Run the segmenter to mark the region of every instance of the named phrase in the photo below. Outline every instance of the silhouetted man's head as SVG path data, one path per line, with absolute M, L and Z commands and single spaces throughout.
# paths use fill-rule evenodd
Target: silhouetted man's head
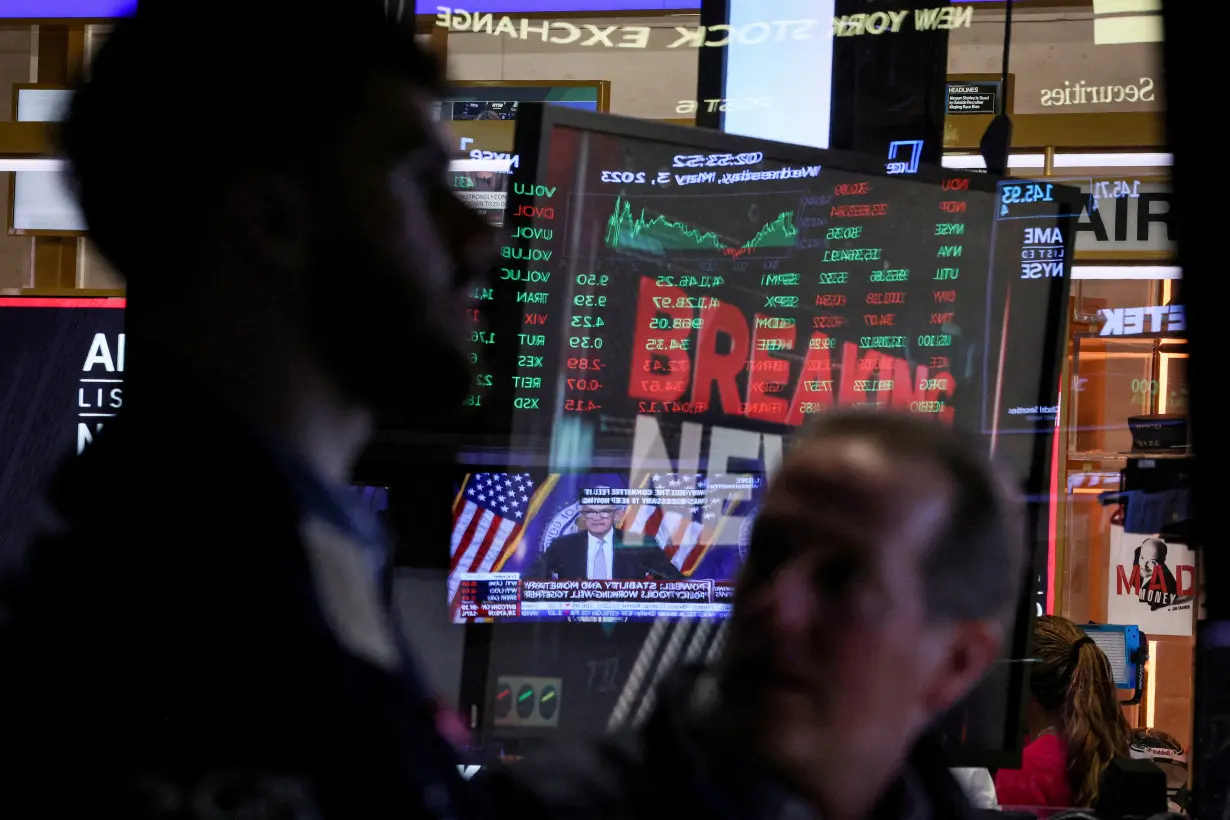
M 231 331 L 255 345 L 296 346 L 334 379 L 345 397 L 374 409 L 438 409 L 463 395 L 468 381 L 460 300 L 468 283 L 490 263 L 491 229 L 454 196 L 447 181 L 447 152 L 429 110 L 445 83 L 440 66 L 416 44 L 412 30 L 390 21 L 380 0 L 220 0 L 205 7 L 176 0 L 142 0 L 136 16 L 119 23 L 101 50 L 63 125 L 62 140 L 94 243 L 128 281 L 133 322 L 171 316 L 182 318 L 181 348 L 207 351 L 211 340 Z M 166 321 L 159 323 L 162 343 L 171 338 Z
M 1015 507 L 986 460 L 958 433 L 914 417 L 883 412 L 830 415 L 798 437 L 770 486 L 755 523 L 748 560 L 736 594 L 724 681 L 736 709 L 747 708 L 761 752 L 803 787 L 825 791 L 824 777 L 884 778 L 927 725 L 973 687 L 997 657 L 1020 590 L 1024 566 L 1023 529 Z M 829 805 L 838 815 L 850 806 Z

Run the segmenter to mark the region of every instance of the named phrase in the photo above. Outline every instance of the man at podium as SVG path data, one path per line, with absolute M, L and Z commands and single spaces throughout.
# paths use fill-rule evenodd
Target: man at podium
M 683 580 L 684 576 L 671 562 L 659 546 L 635 547 L 625 545 L 616 524 L 619 508 L 600 495 L 586 493 L 576 524 L 578 531 L 557 537 L 524 576 L 528 580 Z

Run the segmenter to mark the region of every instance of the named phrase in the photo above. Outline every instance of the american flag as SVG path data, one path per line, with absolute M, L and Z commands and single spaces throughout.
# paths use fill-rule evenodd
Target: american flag
M 642 499 L 644 503 L 635 503 L 627 508 L 619 527 L 624 533 L 638 533 L 655 539 L 668 558 L 685 576 L 690 576 L 720 535 L 723 516 L 732 514 L 740 502 L 725 491 L 710 491 L 704 474 L 673 474 L 655 474 L 647 478 L 643 486 L 652 488 L 660 493 L 681 492 L 685 494 Z
M 550 491 L 557 477 L 549 476 L 539 485 L 526 473 L 479 473 L 468 475 L 455 502 L 451 546 L 451 562 L 448 589 L 451 612 L 455 615 L 460 602 L 457 592 L 461 573 L 481 573 L 498 571 L 516 550 L 525 526 L 532 518 Z

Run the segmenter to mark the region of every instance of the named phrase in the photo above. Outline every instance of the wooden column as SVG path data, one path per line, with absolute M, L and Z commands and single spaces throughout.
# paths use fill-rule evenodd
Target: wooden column
M 84 67 L 86 38 L 84 26 L 40 26 L 38 30 L 38 52 L 37 83 L 52 85 L 68 85 L 78 77 Z M 59 291 L 76 289 L 78 281 L 79 254 L 81 239 L 77 237 L 46 236 L 32 238 L 32 275 L 34 288 L 41 291 Z
M 430 47 L 434 52 L 440 61 L 447 65 L 448 51 L 448 39 L 449 29 L 446 27 L 433 25 L 430 31 Z

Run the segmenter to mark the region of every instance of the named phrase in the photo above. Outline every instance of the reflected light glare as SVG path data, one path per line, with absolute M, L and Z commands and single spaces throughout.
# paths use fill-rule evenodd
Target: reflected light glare
M 1151 639 L 1148 643 L 1149 667 L 1149 673 L 1147 677 L 1146 692 L 1146 704 L 1145 727 L 1154 727 L 1155 711 L 1156 679 L 1158 642 Z
M 1067 169 L 1080 168 L 1142 168 L 1169 167 L 1173 165 L 1173 155 L 1169 153 L 1145 152 L 1127 152 L 1123 153 L 1063 153 L 1054 155 L 1054 167 Z M 943 167 L 958 170 L 984 169 L 985 165 L 983 158 L 975 154 L 953 154 L 943 157 Z M 1043 168 L 1045 164 L 1045 155 L 1040 153 L 1010 154 L 1009 168 Z
M 1175 280 L 1182 279 L 1182 269 L 1177 266 L 1133 265 L 1101 266 L 1095 265 L 1074 265 L 1072 269 L 1072 279 L 1101 280 Z

